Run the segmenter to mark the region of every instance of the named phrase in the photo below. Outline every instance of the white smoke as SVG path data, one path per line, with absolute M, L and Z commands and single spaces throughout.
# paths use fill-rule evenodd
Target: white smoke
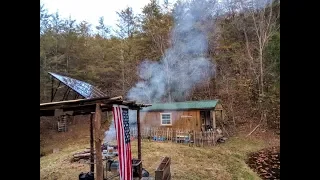
M 111 123 L 109 128 L 106 132 L 105 130 L 104 143 L 110 143 L 116 141 L 116 131 L 113 117 L 111 120 Z M 129 124 L 130 128 L 134 128 L 138 126 L 136 126 L 137 115 L 137 111 L 135 110 L 129 110 Z
M 160 61 L 152 61 L 146 60 L 139 66 L 139 76 L 141 80 L 128 92 L 128 99 L 146 103 L 151 103 L 167 101 L 178 101 L 186 99 L 193 87 L 211 78 L 215 71 L 215 67 L 211 60 L 208 57 L 208 46 L 207 35 L 208 29 L 203 28 L 203 23 L 213 22 L 216 1 L 195 0 L 190 2 L 182 2 L 178 3 L 174 10 L 174 21 L 175 23 L 171 33 L 171 38 L 172 46 L 168 49 L 166 51 Z
M 104 143 L 108 143 L 112 142 L 116 140 L 116 131 L 114 121 L 114 119 L 112 118 L 110 126 L 108 130 L 106 132 L 105 130 Z
M 145 103 L 153 103 L 165 101 L 175 101 L 184 100 L 189 94 L 193 87 L 212 77 L 215 72 L 215 67 L 214 65 L 208 56 L 208 47 L 207 32 L 211 30 L 203 27 L 212 27 L 213 24 L 208 25 L 208 23 L 213 23 L 213 19 L 216 9 L 216 0 L 194 0 L 190 2 L 181 2 L 177 4 L 174 10 L 174 21 L 175 23 L 171 33 L 171 38 L 172 46 L 168 49 L 166 51 L 160 61 L 152 61 L 146 60 L 141 63 L 139 67 L 139 76 L 141 80 L 132 88 L 128 91 L 127 99 Z M 115 140 L 116 136 L 113 120 L 109 130 L 105 134 L 105 141 Z M 130 127 L 136 127 L 136 110 L 133 111 L 129 111 L 129 117 Z

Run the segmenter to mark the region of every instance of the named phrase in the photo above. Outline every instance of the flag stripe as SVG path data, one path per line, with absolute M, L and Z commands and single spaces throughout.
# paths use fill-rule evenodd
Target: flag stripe
M 121 176 L 123 180 L 125 180 L 124 171 L 124 148 L 123 137 L 122 128 L 121 123 L 122 125 L 121 118 L 121 114 L 120 109 L 121 108 L 117 107 L 118 119 L 117 118 L 118 124 L 118 128 L 120 140 L 120 148 L 121 152 L 119 158 L 119 163 L 121 171 L 119 172 L 121 172 Z
M 121 141 L 120 140 L 120 138 L 118 128 L 119 127 L 118 122 L 118 114 L 117 107 L 113 107 L 113 108 L 114 119 L 116 132 L 117 142 Z M 118 142 L 118 150 L 119 156 L 121 153 L 120 144 Z M 120 163 L 119 164 L 119 169 L 121 173 Z M 119 157 L 119 163 L 120 161 L 120 156 Z M 120 175 L 121 177 L 121 174 Z
M 123 164 L 124 166 L 123 158 L 124 160 L 124 154 L 123 156 L 124 152 L 123 153 L 124 148 L 122 131 L 121 123 L 122 125 L 121 120 L 121 114 L 120 109 L 121 108 L 117 107 L 117 111 L 118 117 L 117 122 L 118 120 L 118 130 L 117 128 L 119 135 L 120 139 L 119 144 L 120 142 L 120 150 L 121 150 L 119 158 L 119 163 L 121 171 L 120 170 L 121 174 L 121 177 L 124 178 L 125 178 L 124 175 L 124 169 Z
M 131 146 L 130 139 L 129 120 L 129 116 L 128 114 L 129 112 L 127 107 L 122 107 L 118 105 L 114 105 L 113 108 L 113 113 L 115 124 L 118 147 L 119 168 L 120 179 L 123 180 L 132 180 L 133 176 L 132 175 L 132 161 Z
M 123 121 L 122 121 L 123 119 L 122 112 L 121 108 L 118 108 L 120 112 L 120 116 L 119 120 L 120 128 L 121 135 L 122 139 L 121 137 L 122 142 L 121 142 L 123 146 L 122 149 L 123 155 L 122 160 L 123 166 L 122 164 L 123 174 L 124 180 L 128 179 L 127 178 L 126 173 L 125 163 L 126 165 L 126 149 L 125 145 L 126 146 L 124 142 Z

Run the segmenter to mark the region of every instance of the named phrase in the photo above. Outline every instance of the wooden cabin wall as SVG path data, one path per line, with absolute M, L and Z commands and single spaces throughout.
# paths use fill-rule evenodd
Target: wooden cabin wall
M 222 120 L 221 111 L 215 111 L 216 122 L 221 122 Z
M 217 124 L 219 122 L 220 122 L 224 121 L 226 116 L 225 112 L 221 104 L 219 103 L 218 103 L 215 108 L 215 115 Z
M 187 130 L 193 130 L 200 131 L 201 127 L 200 118 L 200 111 L 198 110 L 181 111 L 183 110 L 179 111 L 159 111 L 145 112 L 141 112 L 140 116 L 141 118 L 141 126 L 144 127 L 151 127 L 170 128 L 175 128 Z M 160 114 L 163 113 L 171 113 L 172 123 L 172 125 L 161 125 L 161 119 Z M 193 116 L 189 118 L 181 118 L 181 116 Z

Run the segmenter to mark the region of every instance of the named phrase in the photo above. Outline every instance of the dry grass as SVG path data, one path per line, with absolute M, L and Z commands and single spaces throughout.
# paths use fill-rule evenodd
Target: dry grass
M 167 156 L 172 157 L 171 173 L 172 171 L 172 179 L 177 180 L 195 180 L 199 179 L 228 180 L 234 179 L 238 180 L 242 179 L 247 180 L 260 179 L 257 174 L 252 171 L 245 163 L 248 154 L 270 146 L 279 145 L 279 139 L 274 137 L 271 133 L 260 133 L 258 130 L 248 138 L 243 137 L 246 135 L 249 128 L 246 128 L 246 131 L 237 135 L 240 137 L 233 137 L 229 139 L 224 143 L 214 147 L 201 148 L 199 147 L 191 147 L 181 144 L 154 142 L 143 141 L 142 146 L 142 151 L 143 167 L 154 177 L 154 171 L 160 162 L 162 157 Z M 48 132 L 43 136 L 44 140 L 44 147 L 42 148 L 46 155 L 40 158 L 40 177 L 44 180 L 72 180 L 77 179 L 80 172 L 89 172 L 89 165 L 77 163 L 69 163 L 73 153 L 83 150 L 89 146 L 89 124 L 85 121 L 69 127 L 69 132 L 64 133 Z M 133 157 L 137 157 L 137 142 L 133 140 L 132 145 Z M 60 152 L 52 153 L 53 148 L 59 148 Z
M 84 121 L 76 125 L 71 125 L 67 128 L 69 128 L 68 132 L 62 133 L 57 133 L 57 131 L 56 130 L 52 130 L 46 129 L 42 135 L 43 143 L 42 141 L 42 146 L 40 150 L 43 154 L 47 155 L 51 154 L 53 149 L 57 148 L 58 149 L 63 149 L 67 146 L 76 147 L 80 144 L 84 144 L 89 142 L 89 126 L 88 122 Z
M 171 169 L 172 175 L 172 179 L 194 180 L 201 179 L 215 179 L 220 180 L 243 179 L 247 180 L 254 179 L 260 179 L 245 163 L 248 153 L 256 151 L 267 146 L 267 143 L 263 141 L 251 138 L 239 138 L 235 137 L 229 139 L 226 143 L 213 147 L 202 148 L 198 147 L 191 147 L 181 144 L 154 142 L 143 141 L 142 146 L 143 165 L 154 177 L 154 171 L 158 165 L 162 157 L 167 156 L 172 157 L 172 164 Z M 70 163 L 69 160 L 74 152 L 80 151 L 89 146 L 87 139 L 83 139 L 61 149 L 58 153 L 50 154 L 41 158 L 40 159 L 40 175 L 41 179 L 57 179 L 61 180 L 68 179 L 77 179 L 80 172 L 87 172 L 90 166 L 77 163 Z M 133 157 L 137 157 L 137 144 L 135 140 L 132 144 Z

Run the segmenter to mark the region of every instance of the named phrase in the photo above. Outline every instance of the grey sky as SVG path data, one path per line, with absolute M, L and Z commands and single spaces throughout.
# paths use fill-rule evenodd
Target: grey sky
M 118 17 L 116 12 L 126 8 L 128 6 L 133 8 L 134 13 L 141 13 L 142 8 L 150 2 L 150 0 L 114 0 L 116 1 L 108 0 L 41 0 L 41 3 L 45 4 L 45 8 L 48 9 L 49 13 L 55 13 L 57 10 L 62 17 L 67 18 L 70 16 L 78 21 L 82 21 L 84 20 L 95 26 L 98 24 L 99 17 L 104 16 L 104 20 L 105 24 L 114 28 L 116 27 Z M 169 0 L 169 3 L 173 3 L 177 0 Z M 163 0 L 158 0 L 160 4 L 163 4 Z

